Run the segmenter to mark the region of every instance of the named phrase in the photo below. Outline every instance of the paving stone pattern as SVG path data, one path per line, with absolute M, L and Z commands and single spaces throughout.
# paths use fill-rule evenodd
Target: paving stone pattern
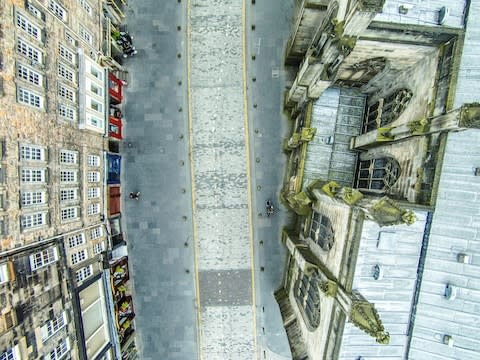
M 204 359 L 215 360 L 236 359 L 241 360 L 254 358 L 254 337 L 251 280 L 251 264 L 248 213 L 247 171 L 243 99 L 242 16 L 242 2 L 237 0 L 214 1 L 210 0 L 192 0 L 190 17 L 191 35 L 190 41 L 192 121 L 192 152 L 196 200 L 195 207 L 197 231 L 199 280 L 201 309 L 202 353 Z

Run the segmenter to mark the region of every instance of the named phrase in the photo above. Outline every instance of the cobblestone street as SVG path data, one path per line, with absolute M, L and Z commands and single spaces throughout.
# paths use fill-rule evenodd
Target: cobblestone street
M 267 11 L 268 4 L 250 5 L 244 10 L 239 2 L 192 1 L 188 3 L 172 3 L 159 5 L 153 1 L 147 1 L 131 7 L 128 28 L 135 38 L 139 55 L 127 60 L 131 78 L 127 91 L 127 111 L 126 140 L 124 148 L 126 191 L 141 191 L 142 199 L 138 202 L 127 201 L 125 210 L 130 259 L 133 269 L 136 296 L 137 326 L 143 359 L 250 359 L 260 357 L 270 359 L 288 359 L 290 355 L 279 312 L 273 294 L 281 282 L 284 253 L 279 242 L 280 223 L 285 220 L 276 197 L 281 182 L 285 158 L 281 154 L 282 137 L 287 125 L 281 114 L 281 87 L 285 80 L 281 61 L 282 51 L 288 32 L 290 7 L 279 7 L 273 12 Z M 247 33 L 247 72 L 243 73 L 244 51 L 243 24 L 248 30 L 257 16 L 263 19 L 255 32 Z M 275 218 L 260 217 L 266 198 L 273 199 L 278 209 Z M 253 197 L 248 192 L 248 154 L 254 160 L 251 168 Z M 246 139 L 246 123 L 251 131 Z M 249 54 L 257 54 L 254 63 Z M 251 110 L 247 117 L 245 105 Z M 249 90 L 244 98 L 244 86 Z M 189 113 L 191 130 L 189 143 Z M 286 21 L 276 22 L 279 16 Z

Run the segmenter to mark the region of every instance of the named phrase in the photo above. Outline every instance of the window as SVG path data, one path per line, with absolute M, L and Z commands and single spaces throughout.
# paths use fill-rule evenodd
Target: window
M 101 81 L 103 81 L 103 70 L 96 68 L 93 64 L 89 64 L 89 72 L 92 76 Z
M 87 213 L 89 216 L 99 214 L 100 212 L 100 204 L 98 203 L 94 203 L 96 204 L 88 204 Z
M 100 180 L 100 173 L 95 171 L 89 171 L 87 174 L 87 181 L 91 183 L 94 182 L 99 182 Z
M 59 44 L 59 54 L 62 58 L 70 63 L 70 64 L 75 65 L 76 61 L 76 58 L 74 53 L 63 45 L 61 44 Z
M 30 45 L 24 41 L 20 39 L 17 39 L 17 52 L 25 56 L 31 60 L 33 62 L 41 64 L 43 63 L 43 59 L 41 51 L 33 46 Z
M 32 23 L 26 18 L 22 15 L 18 13 L 16 15 L 16 26 L 20 28 L 25 32 L 36 39 L 37 40 L 41 41 L 41 29 L 37 26 Z
M 333 247 L 334 241 L 334 233 L 332 224 L 329 218 L 324 215 L 317 212 L 313 211 L 310 228 L 309 237 L 323 249 L 323 250 L 328 251 Z
M 75 38 L 70 32 L 66 31 L 65 32 L 65 40 L 69 43 L 75 47 L 77 46 L 77 40 L 76 42 Z
M 0 285 L 9 281 L 9 275 L 8 264 L 4 263 L 0 265 Z M 95 246 L 97 245 L 99 244 L 95 244 Z M 95 248 L 94 251 L 95 253 Z
M 102 228 L 100 227 L 99 227 L 92 229 L 90 232 L 90 239 L 93 240 L 94 240 L 102 236 Z
M 102 242 L 94 244 L 94 249 L 93 251 L 95 255 L 96 255 L 104 251 L 104 244 L 105 246 L 104 242 Z
M 58 86 L 58 95 L 63 98 L 72 102 L 75 102 L 76 99 L 75 92 L 73 89 L 60 84 Z
M 89 199 L 100 198 L 100 188 L 96 187 L 97 188 L 88 188 L 87 193 L 88 200 Z
M 64 311 L 57 317 L 52 320 L 48 320 L 41 328 L 41 333 L 43 343 L 66 326 L 67 322 L 66 312 Z
M 46 202 L 46 192 L 44 191 L 25 191 L 21 193 L 21 202 L 22 206 L 28 206 L 45 204 Z
M 81 234 L 76 234 L 68 237 L 68 240 L 67 238 L 69 248 L 72 248 L 85 244 L 85 237 L 83 233 L 79 233 Z
M 60 192 L 60 200 L 61 202 L 65 202 L 75 200 L 77 200 L 78 196 L 78 189 L 74 188 L 68 188 L 66 189 L 61 189 Z
M 78 152 L 74 151 L 66 150 L 61 150 L 60 153 L 60 163 L 65 164 L 77 164 L 77 162 Z
M 67 13 L 65 9 L 59 4 L 55 1 L 53 0 L 49 0 L 49 8 L 58 18 L 64 22 L 68 21 L 67 20 Z
M 392 186 L 396 183 L 401 173 L 400 165 L 398 163 L 394 158 L 388 157 L 378 158 L 369 160 L 361 161 L 360 162 L 357 181 L 357 188 L 377 192 L 384 192 L 390 190 Z
M 103 120 L 98 117 L 94 116 L 90 115 L 92 114 L 87 113 L 86 118 L 86 123 L 90 125 L 100 129 L 103 129 Z
M 92 16 L 93 14 L 92 8 L 89 3 L 85 0 L 79 0 L 80 6 L 86 11 L 88 15 Z
M 61 210 L 61 220 L 63 221 L 70 220 L 78 218 L 78 208 L 76 207 L 70 207 L 62 209 Z
M 83 281 L 89 277 L 93 274 L 93 267 L 94 266 L 90 265 L 89 266 L 81 268 L 80 270 L 76 271 L 76 279 L 77 283 Z
M 103 89 L 98 85 L 92 82 L 87 79 L 87 82 L 90 82 L 90 88 L 89 86 L 90 92 L 91 92 L 96 95 L 100 97 L 103 97 Z
M 49 265 L 50 264 L 55 263 L 58 259 L 58 254 L 57 249 L 56 247 L 53 247 L 46 249 L 31 255 L 30 256 L 30 265 L 32 270 L 36 270 Z
M 21 169 L 21 182 L 26 183 L 41 183 L 45 182 L 45 174 L 46 170 L 44 169 L 28 169 L 23 168 L 25 169 Z
M 45 161 L 45 148 L 40 146 L 32 145 L 21 145 L 20 148 L 20 160 L 37 161 Z
M 60 181 L 63 182 L 69 183 L 73 183 L 77 182 L 77 171 L 73 170 L 61 170 L 60 173 Z
M 59 116 L 67 120 L 71 121 L 75 121 L 77 117 L 77 112 L 75 108 L 74 107 L 63 104 L 59 104 L 58 107 L 58 112 Z
M 30 83 L 38 86 L 42 86 L 43 84 L 43 76 L 39 73 L 28 67 L 21 64 L 17 64 L 17 78 L 24 80 Z
M 88 166 L 92 167 L 96 167 L 100 166 L 100 157 L 97 155 L 93 155 L 91 154 L 87 156 L 87 162 Z
M 91 45 L 93 45 L 93 35 L 82 26 L 80 26 L 79 33 L 81 38 Z
M 88 257 L 88 253 L 86 249 L 83 249 L 79 251 L 71 254 L 71 261 L 72 265 L 74 265 L 87 259 Z
M 64 65 L 60 63 L 58 65 L 58 76 L 70 82 L 75 83 L 76 81 L 75 77 L 74 72 Z
M 315 274 L 309 275 L 300 272 L 297 281 L 294 295 L 305 319 L 305 321 L 310 330 L 317 328 L 320 322 L 320 297 L 318 283 L 318 275 Z
M 27 229 L 41 226 L 46 225 L 46 213 L 34 213 L 32 214 L 28 214 L 21 217 L 21 225 L 22 229 Z
M 0 355 L 0 360 L 20 360 L 20 357 L 18 353 L 18 345 L 13 348 L 11 348 L 6 351 Z
M 91 109 L 98 112 L 103 112 L 103 107 L 102 103 L 99 102 L 91 98 L 90 99 L 90 109 Z
M 20 103 L 28 105 L 38 109 L 42 109 L 43 107 L 44 101 L 43 96 L 40 95 L 23 88 L 19 87 L 17 93 L 17 101 Z
M 70 343 L 69 338 L 66 338 L 58 345 L 48 354 L 45 356 L 45 360 L 59 360 L 63 358 L 69 352 L 70 348 Z
M 42 19 L 43 15 L 41 11 L 39 10 L 34 6 L 30 3 L 29 4 L 28 2 L 26 7 L 29 12 L 39 19 Z

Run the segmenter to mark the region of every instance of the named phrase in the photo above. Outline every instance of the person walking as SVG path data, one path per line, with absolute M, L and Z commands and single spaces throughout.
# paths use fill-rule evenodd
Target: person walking
M 139 200 L 140 196 L 140 192 L 136 191 L 138 192 L 130 192 L 129 197 L 131 199 Z

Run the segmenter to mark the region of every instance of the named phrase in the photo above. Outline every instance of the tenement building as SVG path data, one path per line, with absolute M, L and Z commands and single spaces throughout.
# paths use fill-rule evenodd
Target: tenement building
M 121 357 L 121 349 L 116 328 L 109 265 L 111 245 L 106 219 L 106 151 L 109 107 L 108 94 L 109 72 L 122 68 L 112 57 L 103 56 L 102 47 L 111 37 L 104 34 L 105 14 L 116 13 L 107 2 L 83 0 L 63 1 L 59 0 L 23 1 L 4 0 L 0 2 L 1 27 L 0 38 L 0 338 L 0 359 L 112 359 Z
M 283 283 L 276 293 L 294 359 L 476 359 L 480 345 L 475 331 L 480 295 L 477 266 L 480 246 L 478 214 L 480 186 L 479 150 L 480 98 L 467 70 L 472 68 L 468 48 L 480 40 L 471 28 L 480 9 L 471 2 L 461 0 L 424 3 L 382 0 L 334 1 L 322 0 L 296 1 L 296 14 L 286 52 L 285 63 L 296 69 L 296 75 L 285 95 L 285 108 L 290 117 L 292 132 L 284 144 L 288 165 L 280 198 L 297 216 L 297 225 L 282 231 L 282 241 L 288 250 Z

